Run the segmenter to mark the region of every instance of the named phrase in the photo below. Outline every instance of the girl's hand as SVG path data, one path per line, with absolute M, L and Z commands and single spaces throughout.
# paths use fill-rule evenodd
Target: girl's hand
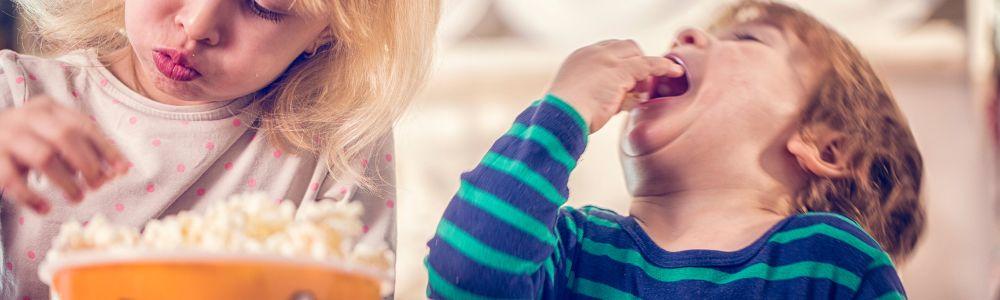
M 589 125 L 591 133 L 598 131 L 611 117 L 620 112 L 629 92 L 636 92 L 648 99 L 647 87 L 651 78 L 660 76 L 679 77 L 685 72 L 682 67 L 672 60 L 662 57 L 644 55 L 636 42 L 629 40 L 608 40 L 578 49 L 565 60 L 551 86 L 549 93 L 562 99 L 574 107 Z
M 123 174 L 128 170 L 129 165 L 125 158 L 99 130 L 91 119 L 80 113 L 62 106 L 43 95 L 32 98 L 24 106 L 0 112 L 0 187 L 3 191 L 3 195 L 42 214 L 47 213 L 51 208 L 49 200 L 43 198 L 29 188 L 27 184 L 27 174 L 32 170 L 39 172 L 47 177 L 56 185 L 63 190 L 67 198 L 77 202 L 82 200 L 84 190 L 98 188 L 107 181 Z M 79 179 L 81 174 L 86 186 Z

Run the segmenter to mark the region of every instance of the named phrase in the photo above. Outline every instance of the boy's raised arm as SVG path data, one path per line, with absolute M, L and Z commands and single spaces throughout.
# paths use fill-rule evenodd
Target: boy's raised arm
M 560 242 L 554 230 L 560 206 L 565 203 L 568 195 L 567 183 L 569 175 L 586 146 L 589 130 L 581 117 L 572 107 L 555 96 L 548 95 L 518 116 L 511 129 L 494 144 L 476 168 L 462 175 L 459 191 L 452 199 L 437 228 L 436 235 L 428 244 L 430 252 L 425 263 L 429 276 L 428 296 L 432 298 L 465 299 L 484 298 L 535 298 L 553 296 L 558 271 L 561 267 Z

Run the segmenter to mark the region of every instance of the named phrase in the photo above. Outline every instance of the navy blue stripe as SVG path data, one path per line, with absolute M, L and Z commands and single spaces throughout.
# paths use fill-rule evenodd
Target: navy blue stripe
M 464 174 L 462 178 L 471 183 L 481 190 L 488 192 L 501 199 L 505 200 L 529 215 L 546 223 L 550 220 L 554 220 L 557 213 L 558 207 L 533 189 L 514 178 L 506 174 L 490 168 L 482 166 L 479 166 L 471 172 Z
M 459 197 L 455 197 L 451 204 L 453 208 L 445 211 L 443 218 L 448 220 L 490 247 L 521 259 L 539 262 L 548 257 L 545 253 L 553 248 L 543 243 L 536 238 L 512 226 L 471 204 L 466 201 L 453 201 Z M 485 223 L 493 225 L 489 227 L 478 226 Z
M 532 141 L 526 141 L 515 137 L 507 136 L 503 136 L 491 147 L 490 151 L 501 154 L 507 157 L 518 160 L 530 167 L 532 170 L 546 178 L 549 182 L 559 190 L 560 194 L 564 197 L 568 197 L 568 190 L 566 183 L 569 176 L 569 171 L 560 163 L 552 158 L 544 147 Z
M 528 125 L 532 124 L 542 126 L 554 134 L 562 143 L 570 154 L 575 158 L 579 158 L 582 154 L 585 148 L 585 137 L 580 130 L 574 119 L 558 108 L 544 102 L 530 113 L 522 113 L 516 120 L 517 123 Z
M 544 277 L 543 272 L 536 272 L 534 276 L 517 276 L 480 265 L 466 258 L 463 254 L 452 247 L 447 243 L 435 237 L 427 244 L 434 250 L 429 253 L 428 260 L 442 278 L 454 285 L 460 287 L 466 291 L 487 297 L 496 298 L 525 298 L 535 290 L 535 277 L 539 276 Z M 485 284 L 492 282 L 503 282 L 503 284 Z

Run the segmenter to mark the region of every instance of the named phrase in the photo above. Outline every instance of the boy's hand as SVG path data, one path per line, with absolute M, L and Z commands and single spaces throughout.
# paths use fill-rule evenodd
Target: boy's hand
M 78 179 L 80 174 L 89 188 L 96 189 L 109 180 L 125 173 L 128 168 L 128 163 L 124 157 L 99 130 L 89 118 L 78 112 L 64 107 L 43 95 L 29 100 L 24 106 L 0 112 L 0 187 L 3 191 L 3 196 L 13 199 L 39 213 L 47 213 L 51 207 L 48 200 L 43 198 L 29 188 L 27 184 L 27 176 L 31 169 L 45 175 L 57 186 L 63 190 L 67 198 L 77 202 L 83 199 L 83 191 L 87 189 Z
M 659 76 L 680 77 L 684 72 L 683 68 L 675 62 L 667 58 L 655 56 L 645 56 L 633 40 L 608 40 L 578 49 L 565 60 L 551 86 L 549 93 L 562 99 L 574 107 L 589 125 L 591 133 L 598 131 L 613 116 L 622 110 L 624 102 L 630 92 L 640 93 L 641 101 L 647 101 L 650 78 Z

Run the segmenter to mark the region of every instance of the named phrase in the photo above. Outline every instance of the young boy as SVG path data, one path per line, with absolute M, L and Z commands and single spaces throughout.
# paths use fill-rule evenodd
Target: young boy
M 923 164 L 913 138 L 890 93 L 850 43 L 808 15 L 782 4 L 747 0 L 733 6 L 708 32 L 683 30 L 667 58 L 644 56 L 632 41 L 607 41 L 580 49 L 565 61 L 547 96 L 519 115 L 512 129 L 496 142 L 477 168 L 461 176 L 461 186 L 441 220 L 425 263 L 429 274 L 428 297 L 457 299 L 498 298 L 704 299 L 755 298 L 828 298 L 897 299 L 906 297 L 891 258 L 901 259 L 912 250 L 924 223 L 919 194 Z M 567 178 L 587 144 L 587 135 L 600 129 L 610 117 L 622 110 L 628 92 L 649 92 L 649 99 L 631 108 L 621 143 L 621 158 L 633 202 L 628 216 L 590 206 L 577 209 L 562 206 L 568 194 Z

